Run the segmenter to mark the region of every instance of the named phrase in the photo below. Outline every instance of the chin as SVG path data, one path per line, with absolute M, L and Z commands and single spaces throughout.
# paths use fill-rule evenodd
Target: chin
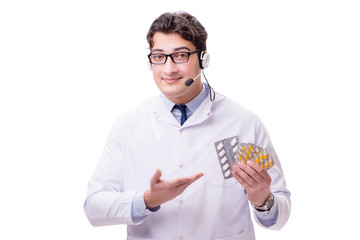
M 182 88 L 165 88 L 161 89 L 162 93 L 168 98 L 171 100 L 172 99 L 179 99 L 186 98 L 186 97 L 188 94 L 188 92 L 184 84 L 184 87 Z

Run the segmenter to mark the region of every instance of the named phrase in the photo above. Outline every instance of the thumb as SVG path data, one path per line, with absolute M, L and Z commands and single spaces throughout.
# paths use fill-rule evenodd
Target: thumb
M 156 170 L 150 181 L 151 184 L 157 184 L 155 183 L 159 182 L 159 180 L 162 175 L 161 171 L 160 169 L 156 169 Z

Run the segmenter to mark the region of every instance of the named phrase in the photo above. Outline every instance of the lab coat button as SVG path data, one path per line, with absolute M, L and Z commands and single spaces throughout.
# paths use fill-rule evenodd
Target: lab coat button
M 181 236 L 180 235 L 179 240 L 183 240 L 183 237 Z
M 179 168 L 183 168 L 183 164 L 181 164 L 180 163 Z
M 180 199 L 179 204 L 183 204 L 183 200 L 181 200 Z
M 183 129 L 180 129 L 179 132 L 182 133 L 183 133 Z
M 209 117 L 211 115 L 210 111 L 207 115 Z

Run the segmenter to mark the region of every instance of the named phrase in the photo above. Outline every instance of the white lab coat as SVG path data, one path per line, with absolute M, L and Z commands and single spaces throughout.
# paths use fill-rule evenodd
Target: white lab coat
M 275 219 L 270 219 L 271 225 L 266 227 L 277 229 L 281 228 L 287 221 L 290 211 L 290 194 L 286 187 L 281 167 L 266 130 L 257 116 L 225 97 L 217 93 L 216 100 L 212 103 L 207 97 L 194 114 L 181 126 L 165 106 L 160 96 L 153 97 L 137 108 L 120 116 L 114 125 L 107 140 L 103 154 L 89 182 L 88 194 L 84 207 L 85 211 L 90 222 L 96 226 L 115 224 L 128 224 L 128 239 L 132 240 L 145 239 L 167 240 L 174 239 L 191 239 L 200 240 L 213 239 L 230 240 L 255 239 L 254 228 L 251 220 L 249 204 L 244 189 L 234 178 L 224 179 L 219 164 L 214 143 L 219 140 L 238 135 L 241 142 L 251 142 L 270 151 L 276 164 L 269 170 L 272 180 L 271 190 L 275 196 L 275 203 L 277 211 Z M 149 182 L 154 173 L 156 168 L 161 169 L 164 179 L 172 179 L 203 172 L 204 176 L 191 185 L 178 197 L 162 205 L 159 211 L 149 214 L 144 220 L 134 223 L 131 217 L 132 202 L 135 192 L 141 192 L 149 188 Z M 254 218 L 262 226 L 262 219 L 268 220 L 267 213 L 257 213 Z

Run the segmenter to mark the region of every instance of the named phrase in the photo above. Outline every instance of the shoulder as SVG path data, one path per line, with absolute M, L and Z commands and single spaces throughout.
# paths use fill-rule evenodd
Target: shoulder
M 115 122 L 115 125 L 126 125 L 133 124 L 143 119 L 144 116 L 154 111 L 158 108 L 161 99 L 159 95 L 148 98 L 137 106 L 121 113 L 118 117 Z
M 224 117 L 238 118 L 242 120 L 249 120 L 253 121 L 259 119 L 257 115 L 254 112 L 238 103 L 227 97 L 221 94 L 217 93 L 216 94 L 216 98 L 213 104 L 212 110 L 213 110 L 215 114 L 219 115 L 219 117 Z

